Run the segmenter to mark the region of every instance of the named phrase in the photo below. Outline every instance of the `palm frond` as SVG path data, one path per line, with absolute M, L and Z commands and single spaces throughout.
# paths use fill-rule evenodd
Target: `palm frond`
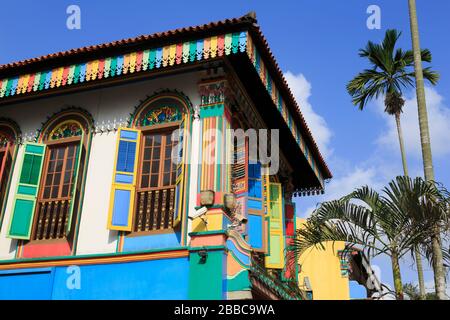
M 395 47 L 402 32 L 392 29 L 386 31 L 383 41 L 379 44 L 369 41 L 364 49 L 359 49 L 359 56 L 363 58 L 367 58 L 372 67 L 371 69 L 367 69 L 362 72 L 357 74 L 347 85 L 347 90 L 352 99 L 353 104 L 362 110 L 369 101 L 391 92 L 396 92 L 401 96 L 404 89 L 414 87 L 415 83 L 414 81 L 415 75 L 412 69 L 414 66 L 414 56 L 412 50 L 403 50 Z M 423 69 L 424 78 L 428 80 L 431 84 L 435 85 L 439 79 L 439 74 L 428 67 Z M 424 48 L 421 52 L 422 61 L 430 63 L 432 58 L 430 50 Z M 387 112 L 393 108 L 386 108 Z

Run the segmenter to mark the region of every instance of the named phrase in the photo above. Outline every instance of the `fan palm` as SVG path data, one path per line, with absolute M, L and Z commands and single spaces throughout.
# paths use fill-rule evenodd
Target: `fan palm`
M 402 92 L 405 88 L 410 88 L 414 86 L 414 56 L 413 51 L 409 50 L 405 51 L 400 48 L 395 49 L 396 44 L 402 32 L 395 30 L 387 30 L 384 39 L 380 45 L 369 41 L 364 49 L 359 50 L 360 57 L 367 58 L 372 66 L 372 69 L 367 69 L 360 73 L 348 83 L 347 88 L 348 93 L 352 96 L 352 102 L 362 110 L 371 99 L 385 96 L 385 112 L 395 117 L 398 135 L 404 175 L 408 176 L 408 170 L 400 117 L 405 103 Z M 418 272 L 420 290 L 423 297 L 425 294 L 422 263 L 420 254 L 418 250 L 416 250 L 416 261 Z M 423 69 L 423 77 L 433 84 L 436 84 L 439 78 L 438 74 L 428 67 Z M 427 48 L 421 51 L 422 61 L 431 62 L 431 53 Z
M 323 247 L 323 242 L 332 241 L 344 241 L 350 245 L 362 247 L 371 256 L 385 254 L 389 256 L 391 260 L 395 291 L 397 299 L 403 299 L 403 290 L 399 259 L 429 236 L 429 227 L 436 221 L 427 219 L 423 219 L 420 224 L 416 223 L 420 217 L 426 217 L 426 207 L 434 208 L 436 218 L 440 216 L 445 212 L 443 202 L 436 199 L 445 199 L 438 188 L 433 184 L 424 181 L 420 178 L 413 179 L 401 176 L 390 182 L 388 187 L 383 188 L 383 196 L 366 186 L 357 189 L 349 195 L 340 199 L 323 203 L 317 208 L 302 228 L 298 230 L 294 241 L 293 248 L 296 253 L 300 254 L 310 247 Z M 361 201 L 362 205 L 355 204 L 354 200 Z

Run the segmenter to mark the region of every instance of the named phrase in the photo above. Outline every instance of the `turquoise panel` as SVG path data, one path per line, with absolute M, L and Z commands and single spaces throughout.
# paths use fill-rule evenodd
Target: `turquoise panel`
M 213 117 L 222 116 L 224 113 L 224 105 L 222 104 L 214 104 L 216 105 L 207 106 L 203 106 L 200 110 L 200 117 L 202 118 Z
M 247 270 L 243 270 L 233 277 L 228 279 L 227 282 L 227 290 L 228 292 L 235 291 L 250 290 L 251 287 L 249 275 Z
M 35 196 L 37 191 L 37 189 L 36 187 L 28 186 L 19 185 L 18 190 L 18 194 L 26 195 L 30 195 Z
M 37 145 L 27 144 L 26 147 L 25 152 L 31 153 L 42 154 L 43 154 L 44 148 L 45 147 L 41 145 Z
M 34 205 L 34 200 L 17 198 L 15 201 L 13 216 L 10 227 L 9 232 L 10 236 L 23 237 L 28 237 L 30 232 L 30 225 L 32 222 L 33 213 Z

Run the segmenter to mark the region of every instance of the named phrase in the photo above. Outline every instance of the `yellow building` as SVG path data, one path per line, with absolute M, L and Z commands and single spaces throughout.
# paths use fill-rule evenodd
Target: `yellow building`
M 349 279 L 344 264 L 341 264 L 341 260 L 339 256 L 339 251 L 344 250 L 345 246 L 344 242 L 340 242 L 332 243 L 330 242 L 325 244 L 325 250 L 318 248 L 310 248 L 299 257 L 299 263 L 300 269 L 299 276 L 299 283 L 304 289 L 308 289 L 312 291 L 313 300 L 346 300 L 350 299 Z M 297 218 L 297 227 L 305 223 L 305 219 Z

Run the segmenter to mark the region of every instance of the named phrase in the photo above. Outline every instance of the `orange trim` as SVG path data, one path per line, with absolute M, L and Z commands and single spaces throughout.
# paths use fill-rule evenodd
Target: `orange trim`
M 0 264 L 0 270 L 17 269 L 29 268 L 46 267 L 56 266 L 77 265 L 103 264 L 114 263 L 119 263 L 154 260 L 168 258 L 188 257 L 189 253 L 188 250 L 177 250 L 175 251 L 160 252 L 152 253 L 134 254 L 104 257 L 82 258 L 73 258 L 61 260 L 45 261 L 29 261 Z

